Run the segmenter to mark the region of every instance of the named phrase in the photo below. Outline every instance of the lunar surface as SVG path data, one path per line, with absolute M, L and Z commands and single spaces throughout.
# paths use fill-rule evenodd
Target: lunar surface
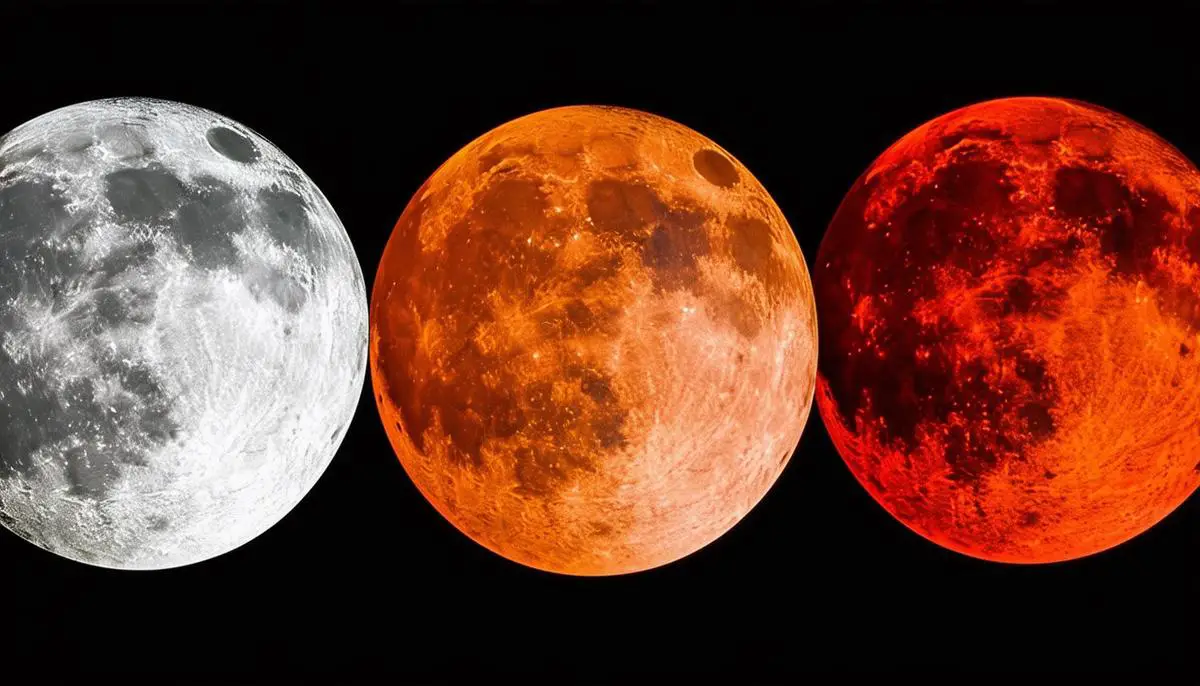
M 747 169 L 709 139 L 676 123 L 645 113 L 609 107 L 567 107 L 540 112 L 509 122 L 477 139 L 446 162 L 415 194 L 389 239 L 372 295 L 371 368 L 381 416 L 403 466 L 432 505 L 465 534 L 503 557 L 540 569 L 575 575 L 618 575 L 656 567 L 698 550 L 734 526 L 766 493 L 792 455 L 809 412 L 815 385 L 816 322 L 810 280 L 798 243 L 779 209 Z
M 817 404 L 835 443 L 858 480 L 891 514 L 924 537 L 956 551 L 989 560 L 1019 563 L 1059 562 L 1108 549 L 1145 531 L 1182 503 L 1200 480 L 1200 172 L 1167 142 L 1125 117 L 1093 105 L 1057 99 L 1021 98 L 985 102 L 941 116 L 903 137 L 870 166 L 845 198 L 822 243 L 814 271 L 822 334 Z
M 288 513 L 319 478 L 342 439 L 362 387 L 366 363 L 366 305 L 364 280 L 346 233 L 325 198 L 296 165 L 266 140 L 238 123 L 203 109 L 165 101 L 117 99 L 68 106 L 25 123 L 0 139 L 0 493 L 0 519 L 9 530 L 51 552 L 92 565 L 126 569 L 155 569 L 189 564 L 224 553 L 259 535 Z

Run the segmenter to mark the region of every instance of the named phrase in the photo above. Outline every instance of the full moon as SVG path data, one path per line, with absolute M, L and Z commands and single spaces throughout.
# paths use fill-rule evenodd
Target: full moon
M 475 140 L 444 163 L 417 192 L 394 228 L 381 262 L 371 301 L 371 370 L 381 415 L 393 446 L 410 477 L 438 511 L 470 538 L 508 559 L 539 569 L 574 575 L 618 575 L 657 567 L 699 550 L 735 525 L 768 491 L 794 452 L 812 402 L 816 369 L 816 320 L 810 280 L 799 245 L 781 211 L 747 169 L 714 142 L 679 124 L 647 113 L 611 107 L 581 106 L 550 109 L 510 121 Z
M 366 364 L 367 314 L 364 279 L 347 235 L 330 205 L 309 178 L 271 143 L 242 125 L 204 109 L 167 101 L 125 98 L 90 102 L 63 108 L 29 121 L 0 138 L 0 406 L 0 521 L 19 536 L 53 553 L 88 564 L 119 569 L 157 569 L 185 565 L 223 554 L 261 534 L 288 513 L 320 477 L 342 439 L 363 385 Z
M 1086 556 L 1123 543 L 1163 519 L 1200 485 L 1200 172 L 1180 152 L 1146 128 L 1114 112 L 1078 101 L 1044 98 L 1014 98 L 979 103 L 939 117 L 904 136 L 873 163 L 845 197 L 819 249 L 814 275 L 822 331 L 818 407 L 841 455 L 861 484 L 896 518 L 929 540 L 970 556 L 1009 563 L 1047 563 Z

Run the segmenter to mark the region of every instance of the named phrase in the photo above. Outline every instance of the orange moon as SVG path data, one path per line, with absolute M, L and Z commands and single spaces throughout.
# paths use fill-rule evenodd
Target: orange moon
M 481 136 L 451 157 L 417 191 L 393 229 L 379 268 L 371 303 L 370 363 L 378 407 L 392 445 L 416 486 L 443 516 L 473 540 L 508 559 L 542 570 L 578 575 L 615 575 L 661 566 L 700 549 L 734 526 L 769 490 L 796 448 L 815 390 L 817 332 L 812 287 L 799 245 L 779 208 L 745 167 L 712 141 L 679 124 L 647 113 L 613 107 L 579 106 L 546 110 L 511 121 Z
M 818 407 L 841 455 L 862 486 L 897 519 L 929 540 L 970 556 L 1009 563 L 1047 563 L 1086 556 L 1122 543 L 1151 527 L 1180 505 L 1200 484 L 1200 174 L 1178 150 L 1142 126 L 1114 112 L 1081 102 L 1046 98 L 1011 98 L 965 107 L 928 122 L 900 139 L 872 164 L 845 197 L 820 247 L 813 274 L 822 330 Z

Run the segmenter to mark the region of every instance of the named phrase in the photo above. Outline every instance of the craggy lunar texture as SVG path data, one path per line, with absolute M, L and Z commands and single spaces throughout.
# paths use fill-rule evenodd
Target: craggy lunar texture
M 1200 174 L 1178 151 L 1146 129 L 1113 112 L 1080 102 L 1021 97 L 982 103 L 939 117 L 906 135 L 874 162 L 845 198 L 824 239 L 813 271 L 822 331 L 818 402 L 824 421 L 849 468 L 878 502 L 914 531 L 953 550 L 989 560 L 1024 563 L 1061 561 L 1094 553 L 1128 540 L 1168 515 L 1200 484 L 1200 230 Z
M 567 107 L 540 112 L 510 122 L 477 139 L 452 157 L 419 189 L 397 224 L 386 248 L 372 298 L 371 368 L 380 411 L 393 446 L 418 487 L 442 514 L 475 541 L 512 560 L 544 570 L 581 575 L 619 574 L 656 567 L 696 551 L 727 531 L 765 495 L 797 445 L 815 389 L 816 326 L 811 284 L 799 246 L 780 210 L 746 169 L 713 142 L 676 123 L 645 113 L 609 107 Z
M 325 470 L 344 434 L 362 387 L 366 363 L 366 288 L 348 237 L 328 202 L 300 169 L 269 142 L 237 123 L 203 109 L 162 101 L 118 99 L 67 106 L 26 123 L 0 139 L 0 490 L 0 520 L 18 535 L 54 553 L 86 563 L 113 568 L 148 569 L 186 565 L 229 551 L 268 529 L 297 503 Z

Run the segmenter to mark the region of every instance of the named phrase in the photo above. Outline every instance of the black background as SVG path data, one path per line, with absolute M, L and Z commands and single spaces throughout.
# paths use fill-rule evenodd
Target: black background
M 512 564 L 464 538 L 422 499 L 394 457 L 376 414 L 368 378 L 356 419 L 328 472 L 292 514 L 250 544 L 202 564 L 158 572 L 122 572 L 88 567 L 45 553 L 9 534 L 0 535 L 0 621 L 7 676 L 120 674 L 346 678 L 393 675 L 435 680 L 479 673 L 542 673 L 559 680 L 672 671 L 728 673 L 727 684 L 822 668 L 960 667 L 968 670 L 1164 668 L 1191 659 L 1200 588 L 1200 502 L 1192 500 L 1146 534 L 1105 553 L 1045 567 L 986 563 L 940 549 L 893 521 L 856 483 L 835 452 L 815 409 L 796 454 L 775 487 L 741 524 L 713 544 L 677 563 L 636 575 L 588 579 L 552 575 Z M 1192 46 L 1194 19 L 1178 12 L 1008 2 L 991 11 L 942 5 L 792 4 L 787 11 L 745 1 L 714 11 L 686 4 L 379 4 L 346 0 L 326 5 L 303 3 L 30 3 L 0 8 L 0 131 L 58 107 L 98 97 L 141 95 L 179 100 L 228 114 L 274 141 L 314 179 L 339 213 L 356 247 L 369 289 L 391 227 L 416 188 L 443 160 L 476 136 L 514 117 L 550 106 L 598 102 L 645 109 L 679 121 L 716 140 L 751 169 L 787 214 L 810 263 L 842 195 L 877 154 L 906 131 L 949 109 L 1001 95 L 1055 95 L 1086 100 L 1126 113 L 1200 160 L 1200 58 Z

